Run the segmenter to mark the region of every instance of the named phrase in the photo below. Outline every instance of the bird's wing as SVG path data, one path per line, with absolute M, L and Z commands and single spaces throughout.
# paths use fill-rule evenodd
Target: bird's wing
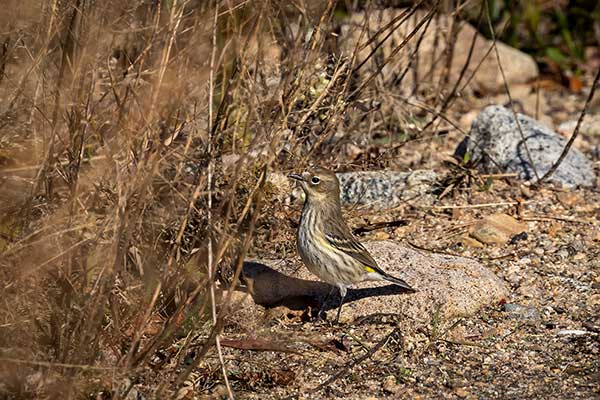
M 327 244 L 336 249 L 349 255 L 361 263 L 366 272 L 377 272 L 385 275 L 385 272 L 380 269 L 377 263 L 362 244 L 355 238 L 347 227 L 342 228 L 332 225 L 327 227 L 326 231 L 324 234 Z

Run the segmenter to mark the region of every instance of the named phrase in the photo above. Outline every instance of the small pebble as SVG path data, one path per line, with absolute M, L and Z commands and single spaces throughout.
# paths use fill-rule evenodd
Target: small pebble
M 545 328 L 548 329 L 555 329 L 556 327 L 556 323 L 552 322 L 549 322 L 545 323 Z
M 582 336 L 588 334 L 592 333 L 584 330 L 578 330 L 574 329 L 570 330 L 569 329 L 565 329 L 557 332 L 557 335 L 562 336 Z
M 502 311 L 506 312 L 509 318 L 515 319 L 526 320 L 537 320 L 541 319 L 540 313 L 536 308 L 527 306 L 520 305 L 520 304 L 507 303 L 502 306 Z
M 390 375 L 386 377 L 383 383 L 382 387 L 384 391 L 391 393 L 396 393 L 398 392 L 400 388 L 396 381 L 395 377 Z

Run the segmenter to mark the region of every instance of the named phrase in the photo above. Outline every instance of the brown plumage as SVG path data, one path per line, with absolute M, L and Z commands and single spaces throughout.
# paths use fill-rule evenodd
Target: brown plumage
M 310 271 L 322 280 L 340 289 L 341 300 L 336 319 L 338 322 L 342 304 L 349 286 L 367 280 L 386 280 L 410 291 L 414 291 L 404 280 L 390 275 L 381 269 L 366 249 L 354 236 L 343 218 L 340 201 L 340 189 L 339 182 L 334 172 L 319 167 L 309 169 L 301 174 L 290 174 L 289 177 L 298 181 L 306 196 L 297 236 L 297 248 L 302 260 Z

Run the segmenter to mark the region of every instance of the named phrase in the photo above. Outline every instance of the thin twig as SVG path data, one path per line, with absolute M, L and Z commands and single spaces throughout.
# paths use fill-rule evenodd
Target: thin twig
M 422 208 L 427 209 L 437 209 L 441 210 L 446 209 L 464 209 L 483 208 L 492 207 L 517 205 L 527 203 L 527 201 L 523 202 L 507 202 L 487 203 L 468 205 L 458 205 L 436 206 L 422 206 Z
M 479 260 L 484 261 L 493 261 L 500 260 L 513 257 L 517 257 L 518 256 L 517 252 L 510 252 L 510 253 L 492 257 L 479 257 Z
M 589 224 L 591 224 L 594 222 L 585 220 L 566 217 L 558 216 L 533 216 L 529 217 L 525 217 L 519 218 L 523 221 L 555 221 L 553 220 L 573 223 Z
M 393 60 L 396 55 L 400 50 L 406 46 L 406 45 L 420 29 L 425 23 L 435 15 L 439 1 L 439 0 L 435 3 L 433 8 L 419 21 L 415 27 L 405 38 L 401 43 L 392 50 L 390 54 L 375 71 L 364 80 L 357 89 L 354 90 L 349 96 L 349 98 L 353 98 L 365 88 L 370 81 L 376 77 L 391 60 Z
M 424 131 L 434 123 L 440 116 L 444 114 L 446 110 L 453 102 L 456 97 L 455 95 L 458 91 L 458 87 L 463 79 L 469 67 L 474 50 L 477 39 L 480 34 L 475 28 L 473 35 L 467 56 L 466 60 L 452 89 L 449 94 L 445 98 L 442 104 L 432 118 L 422 129 Z M 478 26 L 480 22 L 482 17 L 484 4 L 482 4 L 480 8 L 480 12 L 478 18 Z M 447 74 L 450 75 L 450 69 Z M 455 45 L 453 43 L 448 45 Z
M 230 339 L 224 338 L 220 341 L 223 346 L 242 350 L 263 351 L 290 353 L 301 355 L 303 354 L 296 349 L 289 347 L 287 343 L 275 341 L 271 341 L 264 339 L 251 338 L 243 339 Z
M 216 2 L 213 22 L 212 43 L 209 74 L 208 113 L 208 145 L 207 152 L 209 157 L 209 161 L 207 175 L 207 190 L 210 192 L 212 188 L 212 178 L 214 163 L 212 153 L 213 109 L 212 104 L 213 102 L 214 88 L 215 59 L 217 46 L 217 26 L 219 13 L 218 12 L 218 5 Z M 217 317 L 215 291 L 215 286 L 212 241 L 212 236 L 209 232 L 208 239 L 208 270 L 210 290 L 211 308 L 214 327 L 217 327 Z M 219 331 L 215 331 L 215 343 L 222 371 L 224 381 L 228 394 L 230 400 L 234 399 L 233 393 L 229 382 L 221 348 Z M 212 195 L 209 193 L 207 203 L 207 219 L 209 229 L 212 229 Z
M 385 346 L 391 337 L 396 334 L 400 330 L 398 328 L 394 328 L 386 337 L 381 340 L 374 346 L 362 356 L 348 363 L 340 369 L 328 379 L 316 387 L 310 390 L 306 393 L 314 393 L 319 391 L 345 375 L 353 368 L 368 358 L 372 357 L 375 353 Z
M 517 177 L 518 175 L 518 173 L 498 173 L 494 174 L 479 174 L 478 176 L 482 178 L 490 178 L 494 179 L 499 178 L 497 179 L 508 178 Z
M 389 32 L 376 44 L 372 48 L 369 54 L 353 69 L 352 74 L 356 74 L 360 68 L 362 68 L 373 56 L 377 51 L 401 25 L 417 11 L 418 7 L 424 3 L 424 1 L 422 1 L 415 5 L 410 9 L 404 11 L 392 19 L 387 25 L 383 27 L 370 38 L 369 38 L 365 44 L 361 45 L 357 52 L 355 49 L 355 54 L 361 51 L 378 37 L 382 33 L 389 29 Z M 367 17 L 364 21 L 368 21 Z
M 527 139 L 524 134 L 520 121 L 514 107 L 514 103 L 512 99 L 505 74 L 497 45 L 497 41 L 492 23 L 489 9 L 488 0 L 485 0 L 486 15 L 488 24 L 492 37 L 493 45 L 499 69 L 501 73 L 505 90 L 508 97 L 511 110 L 515 119 L 516 124 L 524 146 L 527 157 L 536 178 L 539 179 L 539 176 L 527 143 Z
M 6 357 L 1 357 L 0 360 L 2 362 L 17 364 L 33 365 L 36 366 L 54 368 L 69 368 L 83 370 L 108 371 L 114 371 L 121 370 L 121 368 L 115 367 L 102 367 L 91 365 L 74 364 L 66 363 L 61 363 L 41 361 L 35 360 L 25 360 Z

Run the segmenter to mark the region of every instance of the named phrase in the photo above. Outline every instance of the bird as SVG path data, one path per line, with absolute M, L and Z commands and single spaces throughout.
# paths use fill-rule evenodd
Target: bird
M 340 314 L 349 286 L 365 281 L 388 281 L 410 292 L 416 291 L 406 282 L 385 272 L 377 263 L 367 250 L 353 235 L 343 217 L 340 199 L 340 186 L 339 181 L 335 173 L 319 166 L 307 168 L 302 174 L 292 173 L 287 176 L 298 182 L 305 194 L 305 198 L 297 234 L 297 249 L 301 259 L 311 273 L 332 286 L 322 305 L 317 317 L 322 319 L 323 309 L 330 296 L 337 287 L 341 297 L 335 322 L 339 323 Z

